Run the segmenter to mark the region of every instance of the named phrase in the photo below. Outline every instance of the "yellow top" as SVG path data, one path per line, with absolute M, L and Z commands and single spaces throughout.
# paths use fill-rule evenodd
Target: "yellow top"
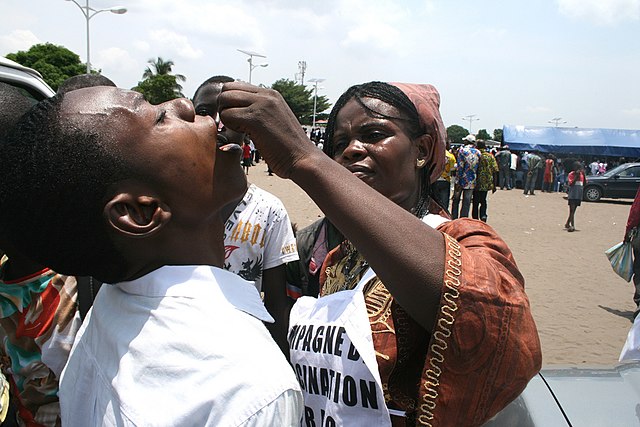
M 445 151 L 446 157 L 446 159 L 444 169 L 441 175 L 441 178 L 446 179 L 444 180 L 450 181 L 452 173 L 455 168 L 456 163 L 456 159 L 454 155 L 448 150 Z

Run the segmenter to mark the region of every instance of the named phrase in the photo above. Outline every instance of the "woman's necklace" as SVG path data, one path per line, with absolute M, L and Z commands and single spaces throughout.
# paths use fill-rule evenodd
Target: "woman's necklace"
M 345 240 L 341 245 L 341 250 L 346 255 L 336 264 L 327 268 L 325 281 L 323 285 L 322 295 L 326 295 L 345 290 L 351 290 L 355 288 L 365 272 L 369 267 L 368 263 L 353 244 L 349 240 Z M 421 219 L 429 213 L 428 204 L 429 198 L 421 198 L 411 212 L 416 216 Z
M 354 289 L 365 271 L 369 266 L 367 261 L 362 257 L 357 249 L 349 241 L 349 250 L 343 269 L 343 273 L 345 277 L 344 282 L 340 290 Z
M 322 288 L 321 295 L 327 295 L 341 291 L 354 289 L 365 271 L 368 267 L 368 263 L 360 254 L 350 241 L 346 240 L 341 243 L 340 250 L 344 255 L 337 264 L 331 266 L 326 269 L 326 278 Z

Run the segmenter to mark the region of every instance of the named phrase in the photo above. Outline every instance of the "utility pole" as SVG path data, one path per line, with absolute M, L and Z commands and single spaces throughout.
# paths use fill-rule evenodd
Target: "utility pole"
M 304 79 L 307 66 L 307 65 L 306 61 L 299 61 L 298 64 L 298 73 L 295 74 L 295 78 L 297 82 L 298 80 L 300 84 L 304 86 Z
M 308 81 L 315 84 L 314 85 L 314 99 L 313 118 L 312 129 L 315 129 L 316 119 L 317 99 L 318 84 L 326 80 L 322 78 L 313 78 Z
M 470 134 L 473 133 L 471 127 L 472 129 L 472 122 L 474 121 L 478 121 L 479 119 L 480 118 L 476 118 L 476 114 L 471 114 L 473 115 L 468 115 L 463 117 L 463 120 L 469 121 L 469 132 Z

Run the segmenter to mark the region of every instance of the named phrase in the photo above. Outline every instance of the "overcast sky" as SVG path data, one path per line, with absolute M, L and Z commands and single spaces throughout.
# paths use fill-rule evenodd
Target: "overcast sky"
M 372 80 L 431 83 L 441 92 L 441 109 L 446 125 L 459 124 L 475 133 L 482 128 L 490 132 L 507 124 L 549 126 L 549 121 L 560 116 L 565 126 L 640 129 L 640 0 L 407 0 L 403 1 L 353 0 L 294 1 L 290 0 L 91 0 L 90 5 L 97 9 L 124 5 L 129 11 L 122 16 L 104 12 L 91 19 L 91 63 L 120 87 L 131 88 L 138 83 L 149 59 L 159 56 L 175 61 L 174 71 L 187 77 L 183 93 L 190 98 L 200 82 L 213 75 L 224 74 L 247 81 L 249 77 L 248 57 L 236 49 L 250 50 L 264 54 L 267 58 L 255 58 L 255 64 L 269 63 L 253 70 L 252 83 L 270 85 L 279 78 L 295 79 L 299 61 L 307 61 L 305 83 L 312 78 L 324 78 L 318 90 L 333 102 L 351 85 Z M 66 46 L 86 60 L 86 22 L 79 8 L 68 0 L 0 0 L 0 55 L 27 49 L 33 44 L 47 42 Z M 463 118 L 475 114 L 471 122 Z

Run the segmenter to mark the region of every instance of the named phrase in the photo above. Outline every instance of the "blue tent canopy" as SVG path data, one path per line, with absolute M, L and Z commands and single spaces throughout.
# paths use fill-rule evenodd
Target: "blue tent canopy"
M 503 128 L 503 139 L 505 144 L 509 145 L 509 149 L 558 153 L 584 155 L 640 158 L 640 130 L 601 129 L 597 128 L 576 128 L 521 126 L 506 125 Z

